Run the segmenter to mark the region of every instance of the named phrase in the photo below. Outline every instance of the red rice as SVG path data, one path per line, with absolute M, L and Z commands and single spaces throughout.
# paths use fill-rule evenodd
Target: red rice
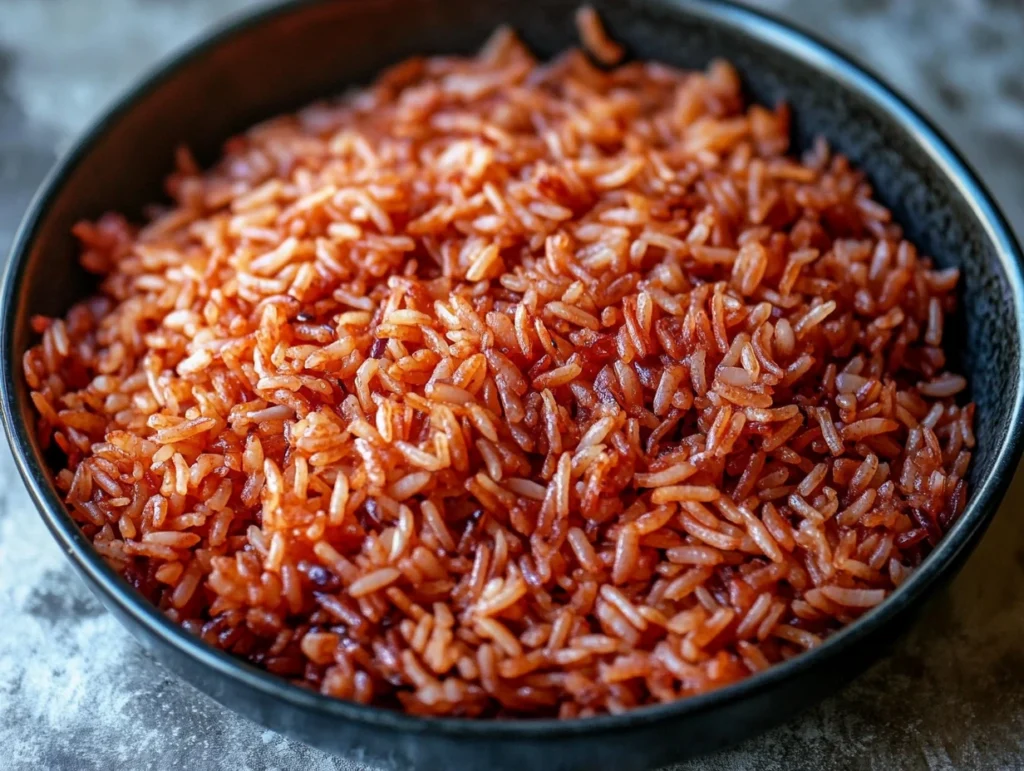
M 42 341 L 23 357 L 41 438 L 67 457 L 56 477 L 73 515 L 101 554 L 168 616 L 205 640 L 299 684 L 337 697 L 433 715 L 578 717 L 679 698 L 724 685 L 798 654 L 881 600 L 913 571 L 966 505 L 974 407 L 956 403 L 967 381 L 947 371 L 941 341 L 958 274 L 918 255 L 859 173 L 819 142 L 805 165 L 788 156 L 789 111 L 742 104 L 737 73 L 720 61 L 699 73 L 637 62 L 601 71 L 575 50 L 541 65 L 505 30 L 476 58 L 412 59 L 358 94 L 267 122 L 228 142 L 220 164 L 201 174 L 185 153 L 167 184 L 176 204 L 139 228 L 115 214 L 75 226 L 85 267 L 103 276 L 101 291 L 59 319 L 33 319 Z M 607 67 L 623 56 L 589 8 L 577 17 L 586 47 Z

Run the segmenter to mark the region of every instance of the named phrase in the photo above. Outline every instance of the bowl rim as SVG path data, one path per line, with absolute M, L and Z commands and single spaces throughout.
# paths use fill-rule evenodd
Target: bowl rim
M 139 78 L 90 124 L 47 175 L 32 200 L 14 238 L 0 288 L 0 404 L 5 434 L 20 474 L 40 515 L 68 558 L 89 581 L 137 624 L 182 655 L 257 693 L 306 711 L 371 727 L 411 734 L 428 733 L 457 738 L 504 740 L 571 737 L 603 732 L 619 732 L 703 711 L 713 710 L 758 695 L 842 654 L 903 613 L 950 571 L 956 560 L 989 523 L 1014 474 L 1024 446 L 1024 386 L 1018 385 L 1005 435 L 995 459 L 958 520 L 917 570 L 878 606 L 826 639 L 823 645 L 733 684 L 672 702 L 635 708 L 622 714 L 571 719 L 476 719 L 420 716 L 333 698 L 295 685 L 205 643 L 172 622 L 105 563 L 69 516 L 45 466 L 32 448 L 34 429 L 24 420 L 15 403 L 22 362 L 13 360 L 16 304 L 29 253 L 44 216 L 66 180 L 102 135 L 144 96 L 173 77 L 180 68 L 248 30 L 332 0 L 287 0 L 233 15 L 169 55 Z M 663 0 L 659 5 L 668 12 L 681 12 L 709 23 L 730 28 L 779 50 L 804 65 L 823 72 L 877 106 L 909 133 L 968 205 L 994 247 L 1009 284 L 1019 339 L 1024 341 L 1024 258 L 1013 232 L 989 191 L 945 135 L 894 89 L 857 60 L 813 34 L 773 15 L 724 0 Z M 1018 384 L 1024 384 L 1024 356 L 1018 356 Z

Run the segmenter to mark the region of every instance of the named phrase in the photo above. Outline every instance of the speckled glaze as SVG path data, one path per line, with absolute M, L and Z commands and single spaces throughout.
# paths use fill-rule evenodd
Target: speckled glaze
M 941 137 L 885 87 L 825 47 L 772 21 L 724 3 L 644 0 L 596 3 L 618 37 L 638 56 L 696 68 L 721 55 L 737 65 L 753 98 L 770 104 L 783 98 L 795 108 L 797 146 L 819 133 L 863 168 L 912 239 L 944 265 L 957 265 L 963 270 L 962 339 L 952 344 L 972 382 L 979 446 L 972 469 L 973 496 L 964 515 L 921 569 L 885 603 L 817 649 L 745 682 L 679 703 L 582 721 L 480 722 L 418 719 L 309 694 L 204 646 L 164 619 L 98 559 L 60 504 L 31 428 L 31 412 L 18 364 L 31 336 L 26 322 L 32 313 L 60 313 L 89 286 L 72 267 L 75 252 L 67 230 L 74 221 L 112 209 L 138 212 L 140 205 L 157 197 L 175 145 L 186 142 L 208 160 L 225 137 L 258 119 L 368 79 L 381 68 L 410 54 L 472 51 L 498 23 L 509 22 L 544 56 L 572 44 L 574 0 L 535 2 L 452 0 L 311 0 L 259 15 L 212 37 L 142 84 L 87 134 L 43 186 L 17 238 L 0 299 L 0 387 L 5 425 L 19 469 L 47 525 L 82 576 L 104 603 L 161 662 L 217 700 L 276 730 L 346 757 L 405 768 L 647 769 L 711 750 L 772 725 L 837 689 L 875 658 L 907 624 L 924 597 L 954 574 L 987 524 L 1014 471 L 1021 449 L 1021 343 L 1024 325 L 1020 251 L 987 194 Z M 196 94 L 217 94 L 216 110 Z

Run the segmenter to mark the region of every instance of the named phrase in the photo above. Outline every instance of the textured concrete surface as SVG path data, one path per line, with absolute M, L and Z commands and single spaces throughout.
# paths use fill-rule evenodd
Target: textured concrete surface
M 0 450 L 0 769 L 356 769 L 353 765 L 279 737 L 226 711 L 154 664 L 74 577 L 30 505 L 5 447 Z M 1024 478 L 1019 478 L 991 530 L 951 588 L 935 600 L 897 652 L 847 689 L 791 723 L 729 751 L 688 764 L 685 769 L 923 769 L 1024 768 L 1024 520 L 1018 515 L 1024 498 Z M 754 4 L 799 21 L 859 56 L 911 97 L 948 132 L 996 193 L 1011 220 L 1024 227 L 1024 2 L 1016 0 L 758 0 Z M 0 254 L 5 253 L 20 214 L 45 171 L 75 134 L 146 67 L 211 24 L 248 4 L 242 0 L 0 0 Z

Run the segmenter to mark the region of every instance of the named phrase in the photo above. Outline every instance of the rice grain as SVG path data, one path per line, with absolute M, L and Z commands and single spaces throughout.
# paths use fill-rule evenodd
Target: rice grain
M 959 274 L 919 254 L 855 168 L 820 142 L 804 165 L 789 155 L 789 111 L 744 105 L 738 75 L 722 61 L 697 74 L 643 61 L 625 64 L 592 8 L 576 16 L 585 47 L 604 69 L 575 51 L 541 64 L 505 29 L 476 58 L 413 59 L 354 94 L 265 122 L 228 142 L 221 162 L 203 173 L 184 154 L 167 185 L 177 205 L 140 228 L 114 213 L 75 226 L 83 265 L 101 276 L 100 291 L 58 319 L 32 319 L 39 341 L 22 359 L 41 438 L 65 459 L 55 477 L 72 515 L 103 557 L 169 617 L 218 647 L 328 695 L 422 714 L 472 717 L 579 716 L 671 700 L 714 689 L 801 653 L 887 597 L 920 563 L 967 505 L 967 470 L 976 441 L 965 378 L 946 370 L 941 345 Z

